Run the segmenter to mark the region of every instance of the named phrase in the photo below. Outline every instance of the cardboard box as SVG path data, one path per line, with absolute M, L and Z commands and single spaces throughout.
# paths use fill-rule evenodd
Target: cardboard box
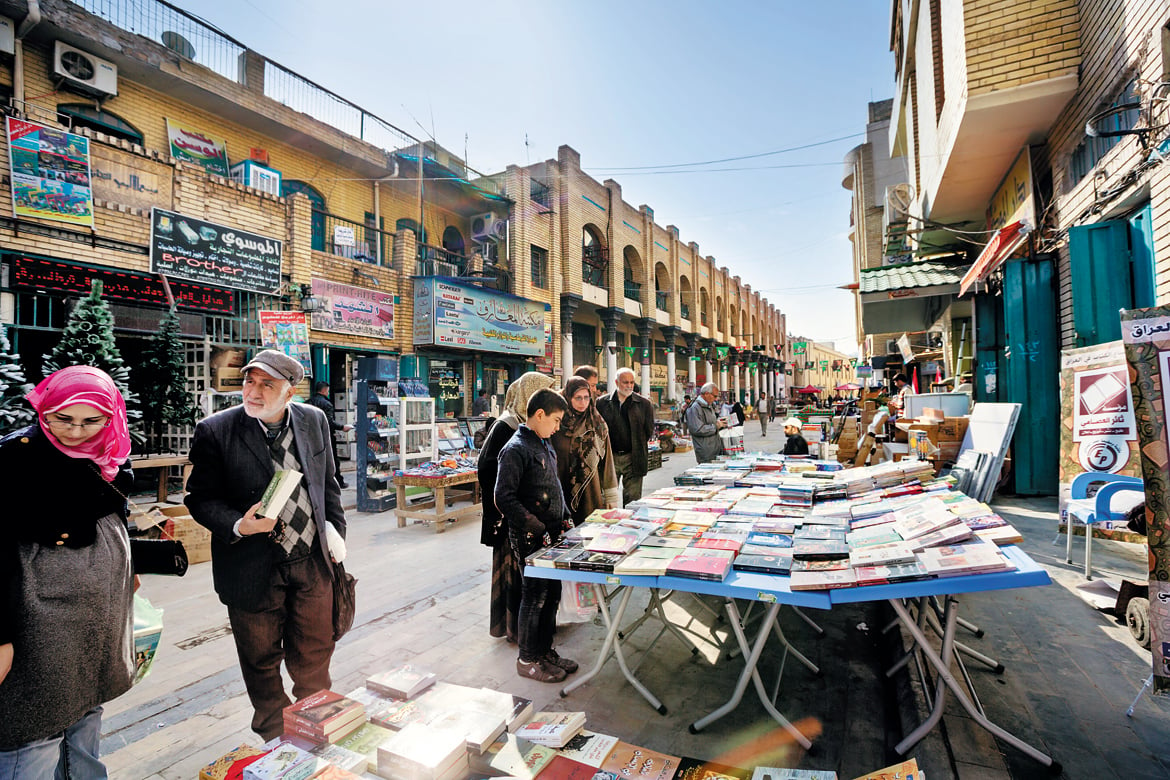
M 211 389 L 218 391 L 236 391 L 242 389 L 244 378 L 242 371 L 238 368 L 225 366 L 212 369 Z
M 938 442 L 957 442 L 961 443 L 966 433 L 969 422 L 969 417 L 946 417 L 938 426 Z
M 938 458 L 940 463 L 949 465 L 957 461 L 961 447 L 961 442 L 951 442 L 943 441 L 938 444 L 939 453 Z
M 160 509 L 170 517 L 163 529 L 163 536 L 182 542 L 187 554 L 190 565 L 209 561 L 211 557 L 210 545 L 211 541 L 211 532 L 199 524 L 188 514 L 185 505 Z
M 933 444 L 937 445 L 940 439 L 940 425 L 932 422 L 924 422 L 920 421 L 910 425 L 909 430 L 913 431 L 917 430 L 921 430 L 926 432 L 928 440 Z

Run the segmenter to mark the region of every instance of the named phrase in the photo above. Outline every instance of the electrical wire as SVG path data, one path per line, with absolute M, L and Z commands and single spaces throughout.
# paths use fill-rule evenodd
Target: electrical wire
M 594 170 L 609 172 L 640 171 L 659 170 L 710 165 L 771 156 L 822 146 L 842 141 L 864 136 L 865 132 L 861 132 L 822 141 L 761 153 L 737 156 L 698 162 L 643 166 L 612 167 L 598 166 L 593 167 Z M 840 161 L 834 164 L 840 165 Z

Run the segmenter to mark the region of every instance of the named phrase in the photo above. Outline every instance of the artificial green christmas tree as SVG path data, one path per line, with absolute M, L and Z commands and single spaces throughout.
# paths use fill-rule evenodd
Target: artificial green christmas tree
M 26 381 L 26 377 L 18 355 L 10 352 L 10 345 L 2 327 L 0 330 L 0 436 L 32 424 L 36 419 L 34 410 L 24 397 L 34 386 Z
M 108 305 L 102 298 L 102 281 L 94 279 L 91 284 L 91 294 L 77 304 L 69 315 L 61 338 L 56 347 L 44 358 L 43 369 L 45 377 L 66 366 L 85 365 L 101 369 L 109 374 L 122 394 L 126 403 L 132 438 L 141 443 L 143 437 L 138 423 L 143 415 L 137 406 L 137 398 L 129 389 L 129 371 L 116 345 L 113 330 L 113 317 Z
M 183 345 L 179 337 L 180 327 L 178 315 L 172 307 L 163 315 L 159 331 L 150 341 L 142 356 L 134 376 L 143 417 L 148 452 L 158 452 L 162 449 L 164 429 L 169 425 L 193 425 L 198 421 L 199 410 L 187 388 Z

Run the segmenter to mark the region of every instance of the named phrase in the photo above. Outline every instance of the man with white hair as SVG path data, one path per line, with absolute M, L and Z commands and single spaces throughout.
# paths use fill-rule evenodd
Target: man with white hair
M 290 703 L 331 686 L 330 665 L 335 645 L 333 630 L 333 563 L 344 558 L 340 543 L 346 527 L 332 450 L 330 424 L 320 409 L 291 401 L 305 371 L 297 360 L 277 350 L 261 350 L 243 369 L 242 404 L 203 419 L 196 427 L 189 455 L 193 468 L 188 481 L 185 502 L 196 522 L 211 530 L 212 580 L 221 602 L 226 605 L 246 689 L 253 707 L 252 729 L 266 741 L 283 734 L 282 711 Z M 302 474 L 285 506 L 265 509 L 262 497 L 276 471 L 296 471 Z M 282 661 L 292 681 L 292 699 L 287 695 L 281 671 Z
M 622 483 L 623 505 L 639 499 L 642 494 L 642 481 L 648 470 L 648 443 L 654 434 L 654 409 L 649 400 L 634 393 L 636 379 L 633 369 L 627 367 L 617 370 L 614 381 L 615 389 L 597 400 L 597 410 L 608 425 L 616 472 Z
M 714 382 L 707 382 L 700 390 L 698 397 L 687 410 L 687 426 L 691 436 L 697 461 L 700 464 L 714 460 L 723 450 L 722 441 L 718 432 L 727 426 L 727 420 L 719 417 L 715 407 L 719 394 L 719 388 Z

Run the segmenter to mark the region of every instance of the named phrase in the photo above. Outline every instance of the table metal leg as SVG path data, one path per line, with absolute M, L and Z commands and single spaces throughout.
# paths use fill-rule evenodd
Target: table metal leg
M 633 592 L 633 588 L 627 587 L 622 588 L 616 611 L 611 617 L 606 603 L 604 587 L 594 583 L 593 588 L 604 621 L 607 627 L 606 638 L 594 667 L 560 690 L 560 695 L 564 697 L 591 680 L 596 676 L 612 652 L 623 674 L 633 687 L 661 714 L 667 714 L 667 708 L 636 678 L 627 665 L 620 643 L 617 639 L 618 630 Z
M 745 655 L 745 667 L 728 702 L 706 716 L 689 725 L 690 733 L 697 733 L 711 723 L 732 711 L 739 705 L 749 682 L 753 683 L 762 704 L 769 714 L 807 750 L 811 747 L 811 741 L 803 734 L 777 710 L 770 700 L 757 671 L 758 662 L 776 619 L 781 604 L 777 603 L 769 604 L 753 647 L 749 645 L 742 628 L 740 615 L 734 601 L 729 599 L 725 605 L 731 626 Z
M 945 703 L 944 688 L 949 689 L 971 718 L 988 731 L 1045 766 L 1051 767 L 1054 773 L 1060 770 L 1060 764 L 1052 758 L 990 721 L 971 701 L 950 671 L 949 663 L 954 653 L 954 636 L 957 624 L 957 601 L 949 595 L 946 599 L 944 629 L 941 652 L 935 652 L 923 631 L 900 600 L 890 598 L 889 602 L 912 637 L 918 648 L 934 667 L 939 677 L 939 693 L 936 697 L 931 714 L 926 721 L 894 747 L 900 755 L 905 755 L 941 718 Z

